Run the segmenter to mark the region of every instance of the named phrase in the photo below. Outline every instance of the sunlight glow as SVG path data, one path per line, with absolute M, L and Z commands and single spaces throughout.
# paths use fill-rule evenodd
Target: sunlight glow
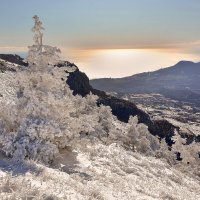
M 178 49 L 72 49 L 61 47 L 62 54 L 62 58 L 76 64 L 80 70 L 87 74 L 90 79 L 95 78 L 99 78 L 108 77 L 117 78 L 121 77 L 130 76 L 134 74 L 139 73 L 151 71 L 171 66 L 182 60 L 187 60 L 196 62 L 200 62 L 199 54 L 191 51 L 185 51 Z M 24 57 L 27 51 L 27 47 L 0 47 L 0 53 L 15 53 L 20 55 Z
M 91 78 L 110 77 L 120 77 L 129 76 L 138 73 L 149 71 L 157 70 L 157 69 L 171 66 L 182 60 L 199 61 L 199 57 L 197 55 L 191 54 L 187 52 L 180 52 L 176 49 L 97 49 L 93 50 L 75 50 L 72 52 L 68 51 L 67 56 L 63 50 L 63 55 L 74 61 L 79 67 L 83 71 Z

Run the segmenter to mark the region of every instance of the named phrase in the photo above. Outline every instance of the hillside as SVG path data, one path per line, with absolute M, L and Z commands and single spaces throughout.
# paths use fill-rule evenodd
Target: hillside
M 161 119 L 157 120 L 152 120 L 148 114 L 140 109 L 133 103 L 129 101 L 112 96 L 108 95 L 104 92 L 99 90 L 93 89 L 89 82 L 89 79 L 85 73 L 81 72 L 75 64 L 66 61 L 58 64 L 59 69 L 67 65 L 75 70 L 69 74 L 66 82 L 67 84 L 73 92 L 73 95 L 80 95 L 84 97 L 91 93 L 98 96 L 97 102 L 96 103 L 98 106 L 103 105 L 111 107 L 112 113 L 114 115 L 121 121 L 127 123 L 130 116 L 137 116 L 140 123 L 144 123 L 148 128 L 151 134 L 159 136 L 161 138 L 165 138 L 168 144 L 172 144 L 171 138 L 174 134 L 175 129 L 179 130 L 179 127 L 172 124 L 166 120 Z M 2 72 L 9 71 L 16 73 L 16 68 L 20 69 L 21 67 L 15 63 L 8 62 L 16 56 L 18 60 L 18 55 L 14 55 L 0 54 L 2 56 L 6 58 L 5 62 L 0 65 L 0 69 L 2 69 Z M 199 142 L 200 140 L 200 136 L 194 134 L 190 132 L 180 132 L 179 133 L 188 139 L 188 142 L 196 141 Z M 22 66 L 27 67 L 26 63 L 25 65 L 20 65 Z
M 30 47 L 25 61 L 16 55 L 2 55 L 0 61 L 0 195 L 0 199 L 5 200 L 117 200 L 134 200 L 165 200 L 169 199 L 178 200 L 190 199 L 195 200 L 200 198 L 199 188 L 200 184 L 200 144 L 198 136 L 193 134 L 182 133 L 179 128 L 173 125 L 166 120 L 152 120 L 148 114 L 140 109 L 133 103 L 108 95 L 104 92 L 92 88 L 86 75 L 80 71 L 76 65 L 68 61 L 61 60 L 59 56 L 61 52 L 59 48 L 43 44 L 43 25 L 36 14 L 33 18 L 35 23 L 33 28 L 34 36 L 34 44 Z
M 200 63 L 196 63 L 188 61 L 182 61 L 171 67 L 161 69 L 153 72 L 149 72 L 138 74 L 128 77 L 114 79 L 110 78 L 102 79 L 96 79 L 89 81 L 94 88 L 106 91 L 111 91 L 123 93 L 159 93 L 164 95 L 168 97 L 183 101 L 187 101 L 195 104 L 200 106 L 200 86 L 199 88 L 200 82 Z
M 37 199 L 136 199 L 184 199 L 186 193 L 188 198 L 196 200 L 200 197 L 199 190 L 198 158 L 196 153 L 199 147 L 199 143 L 193 143 L 191 147 L 187 145 L 181 146 L 178 138 L 173 140 L 178 142 L 172 147 L 173 151 L 169 151 L 164 139 L 160 145 L 159 140 L 150 133 L 144 124 L 138 124 L 137 117 L 131 117 L 127 123 L 121 122 L 113 115 L 110 108 L 102 105 L 98 107 L 98 97 L 91 94 L 81 96 L 73 94 L 69 87 L 73 87 L 72 80 L 82 80 L 81 73 L 76 66 L 68 62 L 62 61 L 55 66 L 44 65 L 42 69 L 37 65 L 25 66 L 1 60 L 4 70 L 0 74 L 1 97 L 0 102 L 0 126 L 1 140 L 0 175 L 1 179 L 0 190 L 0 197 L 8 199 L 24 199 L 28 198 Z M 176 150 L 182 151 L 183 164 L 176 160 Z M 98 91 L 100 98 L 110 98 L 105 93 Z M 85 88 L 75 86 L 77 93 L 86 90 Z M 164 128 L 161 120 L 157 122 L 163 130 L 168 126 L 173 127 L 169 124 Z M 115 98 L 117 102 L 122 105 L 128 101 L 122 101 Z M 88 77 L 86 82 L 82 81 L 82 86 L 89 82 Z M 134 104 L 130 103 L 130 107 L 137 108 Z M 151 188 L 149 183 L 156 186 Z M 188 165 L 183 163 L 192 163 Z
M 192 174 L 192 170 L 188 168 L 188 172 L 182 172 L 164 161 L 151 157 L 147 157 L 135 152 L 128 151 L 116 144 L 108 145 L 104 145 L 97 143 L 94 145 L 90 144 L 84 149 L 75 150 L 62 156 L 63 161 L 57 163 L 57 167 L 47 167 L 43 165 L 32 162 L 27 162 L 22 165 L 4 159 L 2 164 L 2 157 L 0 164 L 0 199 L 19 199 L 48 200 L 109 200 L 172 200 L 196 200 L 200 198 L 199 185 L 200 187 L 200 180 Z M 9 167 L 9 171 L 5 170 Z

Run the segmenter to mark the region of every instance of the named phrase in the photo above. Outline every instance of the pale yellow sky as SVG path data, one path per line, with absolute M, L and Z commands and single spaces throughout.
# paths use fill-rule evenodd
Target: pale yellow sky
M 199 43 L 198 41 L 190 44 L 179 44 L 179 47 L 175 48 L 145 49 L 75 49 L 61 48 L 62 53 L 61 56 L 62 58 L 74 63 L 78 66 L 81 71 L 85 72 L 90 79 L 96 78 L 109 77 L 116 78 L 121 77 L 130 76 L 137 73 L 146 72 L 156 70 L 162 68 L 171 66 L 182 60 L 187 60 L 196 62 L 200 61 L 198 50 Z M 0 53 L 19 53 L 23 55 L 28 51 L 27 47 L 0 47 Z
M 181 51 L 177 49 L 102 49 L 80 50 L 75 50 L 71 51 L 63 48 L 62 53 L 63 57 L 77 64 L 81 71 L 85 72 L 89 77 L 90 79 L 94 78 L 111 77 L 120 77 L 129 76 L 138 73 L 156 70 L 162 68 L 171 66 L 182 60 L 187 60 L 197 62 L 200 60 L 198 54 L 193 53 L 189 51 Z

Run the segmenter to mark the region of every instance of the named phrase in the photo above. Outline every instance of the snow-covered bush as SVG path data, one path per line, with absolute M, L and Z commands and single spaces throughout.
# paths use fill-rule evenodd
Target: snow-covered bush
M 110 107 L 101 105 L 99 108 L 96 103 L 97 96 L 91 94 L 83 98 L 80 95 L 74 96 L 66 83 L 68 67 L 67 66 L 59 68 L 49 64 L 43 66 L 43 71 L 37 68 L 28 68 L 18 72 L 10 84 L 11 87 L 15 89 L 15 95 L 13 98 L 13 103 L 4 107 L 0 104 L 1 122 L 1 143 L 3 151 L 8 155 L 17 159 L 23 159 L 27 158 L 49 162 L 53 160 L 58 154 L 60 149 L 70 146 L 75 147 L 85 141 L 86 144 L 97 141 L 106 144 L 118 142 L 126 146 L 131 145 L 139 151 L 149 155 L 157 148 L 157 139 L 149 133 L 146 126 L 138 123 L 137 118 L 131 118 L 128 124 L 118 121 L 116 117 L 112 115 Z
M 178 154 L 179 152 L 182 162 L 185 164 L 200 164 L 199 154 L 200 152 L 200 144 L 198 143 L 193 142 L 192 144 L 188 145 L 186 145 L 186 139 L 182 138 L 181 137 L 176 131 L 175 134 L 172 138 L 175 143 L 172 146 L 172 152 L 175 152 L 173 153 Z
M 154 155 L 156 150 L 158 150 L 160 146 L 159 139 L 156 137 L 150 134 L 146 125 L 142 124 L 143 123 L 138 124 L 138 118 L 136 117 L 130 117 L 129 121 L 127 125 L 127 131 L 126 136 L 127 140 L 127 144 L 136 151 L 143 153 L 147 155 Z

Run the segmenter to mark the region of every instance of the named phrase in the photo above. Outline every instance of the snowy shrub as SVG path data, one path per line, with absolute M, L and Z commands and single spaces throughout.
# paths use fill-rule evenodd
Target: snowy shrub
M 128 124 L 129 127 L 127 133 L 127 137 L 128 135 L 130 145 L 137 151 L 143 153 L 147 155 L 153 155 L 155 151 L 159 149 L 160 146 L 158 138 L 150 134 L 146 125 L 142 124 L 138 124 L 138 120 L 137 117 L 130 117 Z
M 192 144 L 188 145 L 186 145 L 186 139 L 182 138 L 181 137 L 177 132 L 175 132 L 175 136 L 172 138 L 175 143 L 172 146 L 172 152 L 176 153 L 175 154 L 179 153 L 182 161 L 185 164 L 200 164 L 199 154 L 200 150 L 200 144 L 198 143 L 193 142 Z
M 28 119 L 28 118 L 23 121 L 18 130 L 16 133 L 11 133 L 6 135 L 5 141 L 6 145 L 3 149 L 6 154 L 12 156 L 17 159 L 22 160 L 25 158 L 28 158 L 36 160 L 42 160 L 46 162 L 53 159 L 58 152 L 58 147 L 63 146 L 64 146 L 63 143 L 67 140 L 63 140 L 62 134 L 58 126 L 54 123 L 50 121 L 45 121 L 38 119 Z M 50 141 L 54 141 L 52 143 L 48 142 Z

